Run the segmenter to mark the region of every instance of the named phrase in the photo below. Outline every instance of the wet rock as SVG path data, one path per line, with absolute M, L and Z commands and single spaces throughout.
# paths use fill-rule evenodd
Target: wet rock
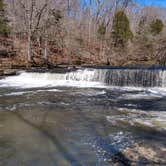
M 161 147 L 158 145 L 153 144 L 153 146 L 148 145 L 144 145 L 141 143 L 136 143 L 131 146 L 125 149 L 121 152 L 120 152 L 111 158 L 109 161 L 111 164 L 119 166 L 122 165 L 139 166 L 141 165 L 142 166 L 146 165 L 151 166 L 156 165 L 154 166 L 161 165 L 166 165 L 166 156 L 164 155 L 166 152 L 166 148 L 162 147 Z
M 3 70 L 0 70 L 0 76 L 4 75 L 3 74 Z
M 3 71 L 3 75 L 9 76 L 16 75 L 17 74 L 17 70 L 11 69 L 7 69 Z

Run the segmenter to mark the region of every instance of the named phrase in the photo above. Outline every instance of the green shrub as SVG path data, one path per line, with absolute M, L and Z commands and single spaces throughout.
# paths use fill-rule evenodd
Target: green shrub
M 150 29 L 151 33 L 153 33 L 155 35 L 160 34 L 158 33 L 162 32 L 162 31 L 164 27 L 164 25 L 162 21 L 163 20 L 157 19 L 155 20 L 153 20 L 150 25 Z
M 3 0 L 0 0 L 0 35 L 4 35 L 7 36 L 10 32 L 10 27 L 8 25 L 8 21 L 6 17 L 6 14 L 4 8 L 5 7 L 4 2 Z

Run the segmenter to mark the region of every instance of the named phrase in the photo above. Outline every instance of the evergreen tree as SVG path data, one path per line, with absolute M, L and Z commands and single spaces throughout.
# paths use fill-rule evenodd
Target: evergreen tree
M 164 24 L 163 24 L 162 20 L 158 19 L 154 20 L 153 20 L 150 25 L 150 30 L 152 34 L 156 35 L 160 33 L 163 29 L 164 28 Z
M 5 10 L 4 11 L 5 5 L 3 0 L 0 0 L 0 35 L 5 36 L 7 36 L 9 34 L 10 30 L 9 26 L 8 25 L 8 19 L 7 21 Z
M 129 39 L 132 39 L 133 35 L 130 29 L 130 25 L 129 20 L 127 16 L 124 11 L 120 11 L 122 10 L 118 11 L 117 11 L 114 16 L 112 30 L 112 37 L 114 46 L 117 47 L 122 46 L 120 47 L 125 47 Z

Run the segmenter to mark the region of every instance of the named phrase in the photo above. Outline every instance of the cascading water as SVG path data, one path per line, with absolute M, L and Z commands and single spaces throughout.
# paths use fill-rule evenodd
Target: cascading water
M 88 86 L 92 87 L 101 86 L 117 86 L 138 87 L 165 87 L 166 85 L 166 71 L 164 70 L 160 70 L 138 69 L 99 69 L 87 68 L 83 68 L 78 70 L 70 72 L 62 73 L 47 73 L 27 72 L 23 72 L 21 73 L 17 76 L 12 77 L 8 77 L 5 79 L 0 80 L 0 85 L 7 83 L 8 86 L 24 86 L 30 84 L 28 85 L 33 87 L 44 86 L 84 86 L 88 87 Z

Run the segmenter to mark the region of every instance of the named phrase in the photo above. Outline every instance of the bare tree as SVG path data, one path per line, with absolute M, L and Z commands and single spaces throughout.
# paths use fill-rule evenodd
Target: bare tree
M 126 13 L 130 20 L 130 24 L 133 34 L 136 35 L 138 31 L 140 20 L 146 18 L 149 22 L 155 18 L 159 18 L 166 22 L 166 18 L 165 16 L 166 10 L 152 6 L 148 7 L 144 7 L 139 5 L 131 0 L 61 0 L 6 0 L 8 9 L 9 16 L 11 21 L 11 25 L 13 30 L 13 36 L 17 37 L 20 36 L 26 38 L 25 42 L 27 45 L 27 57 L 28 61 L 31 61 L 34 54 L 39 56 L 45 60 L 45 61 L 49 60 L 49 56 L 57 55 L 58 50 L 60 50 L 62 54 L 68 56 L 68 63 L 72 63 L 72 57 L 82 59 L 88 59 L 89 57 L 89 62 L 97 61 L 101 61 L 106 64 L 107 59 L 111 59 L 113 54 L 113 49 L 111 43 L 112 40 L 111 35 L 112 29 L 112 25 L 114 14 L 117 10 L 122 10 Z

